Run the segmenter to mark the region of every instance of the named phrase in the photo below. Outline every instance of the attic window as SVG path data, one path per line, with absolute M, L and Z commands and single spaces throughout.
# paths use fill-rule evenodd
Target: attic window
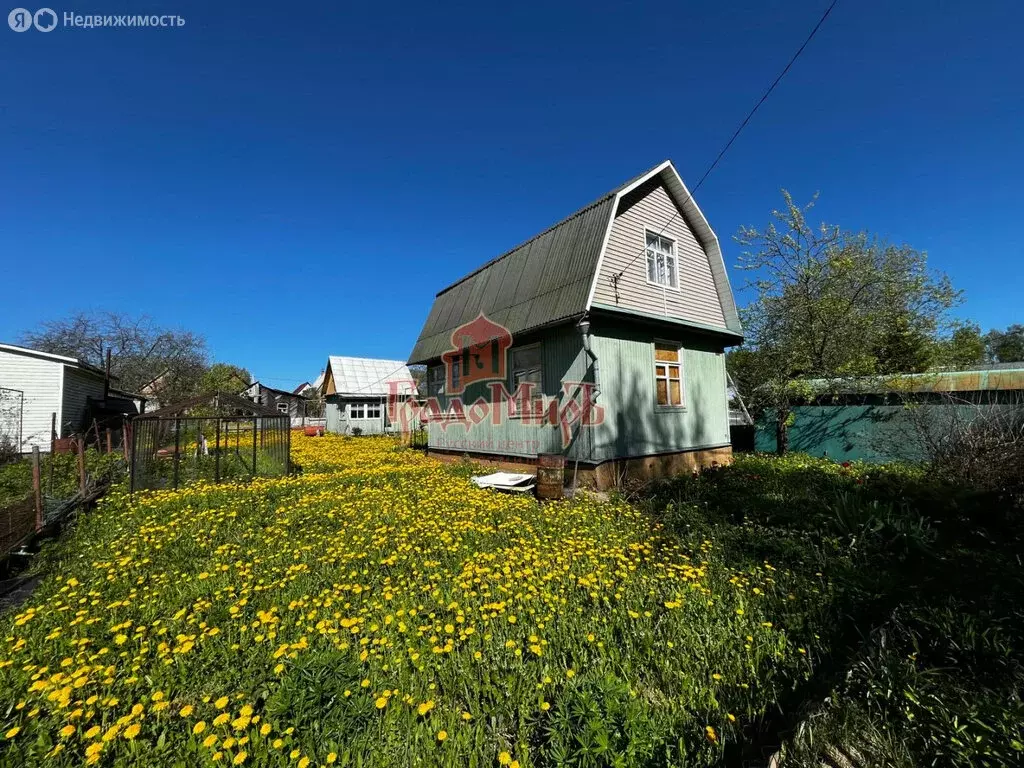
M 650 232 L 646 232 L 647 278 L 649 283 L 675 289 L 678 285 L 677 263 L 675 251 L 675 241 L 662 235 Z
M 289 413 L 289 405 L 287 401 L 283 401 L 277 403 L 276 407 L 279 412 L 285 414 Z

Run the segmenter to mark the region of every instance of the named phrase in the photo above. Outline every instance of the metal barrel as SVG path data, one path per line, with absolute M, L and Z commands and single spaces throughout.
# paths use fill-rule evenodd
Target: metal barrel
M 539 499 L 560 499 L 563 495 L 565 456 L 561 454 L 539 454 L 537 461 L 536 494 Z

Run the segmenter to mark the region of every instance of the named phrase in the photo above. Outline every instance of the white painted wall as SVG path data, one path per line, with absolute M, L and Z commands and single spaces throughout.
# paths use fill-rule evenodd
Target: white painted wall
M 58 361 L 48 360 L 23 354 L 0 350 L 0 387 L 24 391 L 24 400 L 21 451 L 29 451 L 34 446 L 49 452 L 50 442 L 51 414 L 57 413 L 59 424 L 62 418 L 61 412 L 64 364 Z

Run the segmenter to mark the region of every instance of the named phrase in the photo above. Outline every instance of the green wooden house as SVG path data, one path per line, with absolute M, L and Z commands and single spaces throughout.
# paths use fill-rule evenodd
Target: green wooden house
M 717 237 L 670 161 L 666 161 L 608 193 L 529 240 L 486 263 L 438 293 L 408 362 L 427 365 L 427 392 L 447 418 L 429 419 L 428 451 L 436 456 L 470 456 L 509 468 L 527 469 L 546 453 L 565 456 L 567 474 L 602 489 L 616 484 L 626 475 L 653 476 L 670 474 L 731 459 L 724 349 L 741 341 L 741 327 Z M 529 400 L 502 402 L 496 382 L 513 394 L 523 385 L 533 385 Z M 498 417 L 474 417 L 467 406 L 478 401 L 491 402 Z M 480 351 L 486 348 L 502 358 L 480 376 Z M 543 425 L 528 415 L 535 413 L 568 415 Z M 574 402 L 581 410 L 589 403 L 590 418 L 572 422 Z

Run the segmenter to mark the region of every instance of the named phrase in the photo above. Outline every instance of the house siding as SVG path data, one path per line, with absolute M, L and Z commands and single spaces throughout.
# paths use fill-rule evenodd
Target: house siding
M 524 424 L 521 419 L 510 418 L 504 412 L 498 425 L 486 420 L 467 429 L 455 423 L 444 426 L 434 421 L 428 422 L 428 448 L 468 453 L 498 454 L 533 459 L 540 453 L 564 453 L 571 458 L 585 460 L 591 444 L 581 435 L 576 437 L 567 451 L 563 449 L 559 426 Z M 563 391 L 563 382 L 589 381 L 587 359 L 583 350 L 581 337 L 572 325 L 564 325 L 549 330 L 541 335 L 516 339 L 512 347 L 536 343 L 541 343 L 544 396 L 557 398 L 561 407 L 567 395 Z M 462 396 L 463 404 L 468 408 L 479 396 L 490 402 L 490 390 L 487 384 L 477 384 L 467 388 Z M 442 397 L 441 405 L 447 409 L 448 402 Z M 440 363 L 434 363 L 430 368 L 436 368 Z
M 0 387 L 19 390 L 24 393 L 22 417 L 22 451 L 29 451 L 34 445 L 47 452 L 50 448 L 51 415 L 56 413 L 60 419 L 61 391 L 64 367 L 62 363 L 21 354 L 0 350 Z
M 385 424 L 387 404 L 387 398 L 347 398 L 337 395 L 329 395 L 326 400 L 325 410 L 326 428 L 328 432 L 339 434 L 352 434 L 352 429 L 359 428 L 362 435 L 376 435 L 386 433 Z M 354 419 L 349 417 L 349 405 L 354 404 L 380 402 L 381 406 L 381 417 L 373 419 Z
M 713 448 L 730 445 L 730 439 L 725 364 L 722 343 L 675 327 L 642 326 L 605 319 L 594 327 L 592 345 L 599 362 L 598 403 L 606 409 L 604 423 L 592 429 L 592 460 L 597 462 L 626 457 Z M 683 347 L 683 371 L 684 407 L 668 409 L 657 407 L 654 376 L 654 340 L 678 341 Z
M 623 197 L 613 220 L 594 291 L 593 302 L 725 329 L 726 321 L 708 256 L 678 210 L 661 181 L 655 179 Z M 662 234 L 675 240 L 679 288 L 675 289 L 653 285 L 647 282 L 646 238 L 645 229 Z M 624 270 L 616 289 L 610 278 Z
M 59 425 L 59 430 L 62 437 L 78 431 L 84 431 L 87 425 L 83 423 L 86 415 L 88 397 L 97 400 L 102 400 L 104 393 L 104 383 L 102 377 L 64 365 L 64 384 L 62 396 L 62 406 Z

